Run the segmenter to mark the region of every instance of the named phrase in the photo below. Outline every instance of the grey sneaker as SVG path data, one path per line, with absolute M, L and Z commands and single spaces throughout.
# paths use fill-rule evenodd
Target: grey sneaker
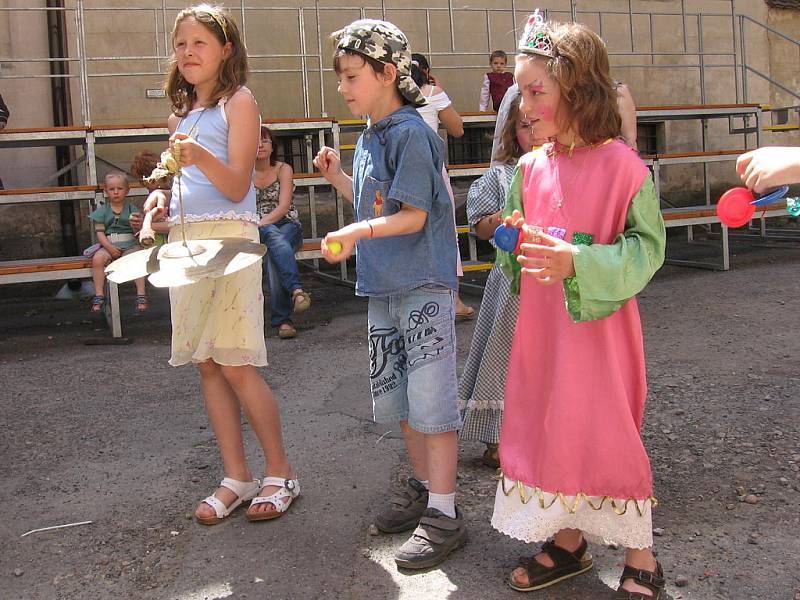
M 399 495 L 390 501 L 390 506 L 378 515 L 375 520 L 376 528 L 385 533 L 395 533 L 404 531 L 414 528 L 419 522 L 427 506 L 429 492 L 422 483 L 412 477 L 408 479 L 406 486 Z
M 410 539 L 404 543 L 395 555 L 395 561 L 398 567 L 410 569 L 423 569 L 435 566 L 444 561 L 451 552 L 465 544 L 467 539 L 467 533 L 462 513 L 456 508 L 456 518 L 450 518 L 437 509 L 427 508 L 424 513 Z

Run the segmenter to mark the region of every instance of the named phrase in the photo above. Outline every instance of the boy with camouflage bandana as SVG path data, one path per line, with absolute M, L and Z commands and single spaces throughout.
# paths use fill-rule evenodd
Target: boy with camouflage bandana
M 457 461 L 457 431 L 462 426 L 457 406 L 455 338 L 456 243 L 450 201 L 441 173 L 444 149 L 443 142 L 425 123 L 414 108 L 427 102 L 410 75 L 411 55 L 406 36 L 390 22 L 360 19 L 332 35 L 338 44 L 333 63 L 339 78 L 339 90 L 354 115 L 369 114 L 370 124 L 358 141 L 354 157 L 352 179 L 342 171 L 339 155 L 331 148 L 321 148 L 314 162 L 321 172 L 354 207 L 356 222 L 326 236 L 322 243 L 322 253 L 329 262 L 340 262 L 356 252 L 357 295 L 369 296 L 368 322 L 371 369 L 370 378 L 374 416 L 377 422 L 399 421 L 414 472 L 404 488 L 374 520 L 379 530 L 388 534 L 417 528 L 394 556 L 398 567 L 427 568 L 438 564 L 467 540 L 463 516 L 455 505 Z

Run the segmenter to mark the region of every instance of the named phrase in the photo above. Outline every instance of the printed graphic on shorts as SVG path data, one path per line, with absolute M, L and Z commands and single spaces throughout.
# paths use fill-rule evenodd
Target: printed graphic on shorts
M 438 303 L 431 301 L 424 304 L 421 309 L 409 311 L 408 330 L 406 334 L 405 346 L 408 356 L 408 367 L 411 368 L 419 365 L 427 360 L 435 359 L 448 348 L 447 337 L 441 329 L 449 325 L 441 319 L 434 320 L 440 313 L 440 307 Z
M 386 375 L 391 377 L 390 382 L 404 375 L 406 368 L 406 357 L 404 339 L 396 327 L 386 328 L 369 326 L 369 357 L 370 371 L 369 376 L 372 381 L 373 389 L 389 366 L 392 373 Z
M 381 191 L 377 190 L 375 194 L 375 198 L 373 203 L 374 215 L 376 217 L 381 217 L 382 213 L 384 201 L 383 195 Z
M 408 330 L 414 330 L 419 326 L 430 322 L 430 320 L 438 315 L 440 310 L 439 304 L 435 302 L 428 302 L 419 310 L 413 310 L 409 313 L 408 326 Z

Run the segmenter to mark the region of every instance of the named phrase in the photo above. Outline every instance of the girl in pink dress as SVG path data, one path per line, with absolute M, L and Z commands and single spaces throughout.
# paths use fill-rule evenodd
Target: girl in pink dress
M 635 295 L 641 291 L 664 261 L 665 231 L 651 175 L 636 153 L 620 139 L 621 122 L 604 44 L 598 36 L 582 25 L 546 23 L 537 12 L 530 19 L 521 40 L 515 75 L 522 97 L 521 109 L 531 123 L 533 136 L 551 141 L 521 159 L 514 174 L 506 206 L 521 208 L 506 218 L 506 223 L 523 229 L 525 242 L 516 261 L 522 268 L 519 315 L 510 356 L 499 452 L 502 470 L 492 522 L 502 533 L 527 542 L 548 541 L 537 555 L 523 560 L 508 580 L 512 588 L 523 591 L 540 589 L 592 569 L 585 537 L 626 547 L 625 569 L 615 599 L 628 600 L 659 598 L 664 592 L 663 573 L 652 552 L 651 508 L 655 505 L 650 464 L 640 434 L 647 391 L 642 331 Z M 508 266 L 515 257 L 506 254 L 498 259 Z

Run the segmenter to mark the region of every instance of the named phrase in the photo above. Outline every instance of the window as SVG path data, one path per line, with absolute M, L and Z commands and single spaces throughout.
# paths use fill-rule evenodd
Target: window
M 458 138 L 448 137 L 448 164 L 452 165 L 486 163 L 490 162 L 494 128 L 494 123 L 489 123 L 488 126 L 471 126 L 465 127 L 464 137 Z
M 646 122 L 637 124 L 637 144 L 640 154 L 645 155 L 651 155 L 665 152 L 665 121 L 658 121 L 656 122 Z

